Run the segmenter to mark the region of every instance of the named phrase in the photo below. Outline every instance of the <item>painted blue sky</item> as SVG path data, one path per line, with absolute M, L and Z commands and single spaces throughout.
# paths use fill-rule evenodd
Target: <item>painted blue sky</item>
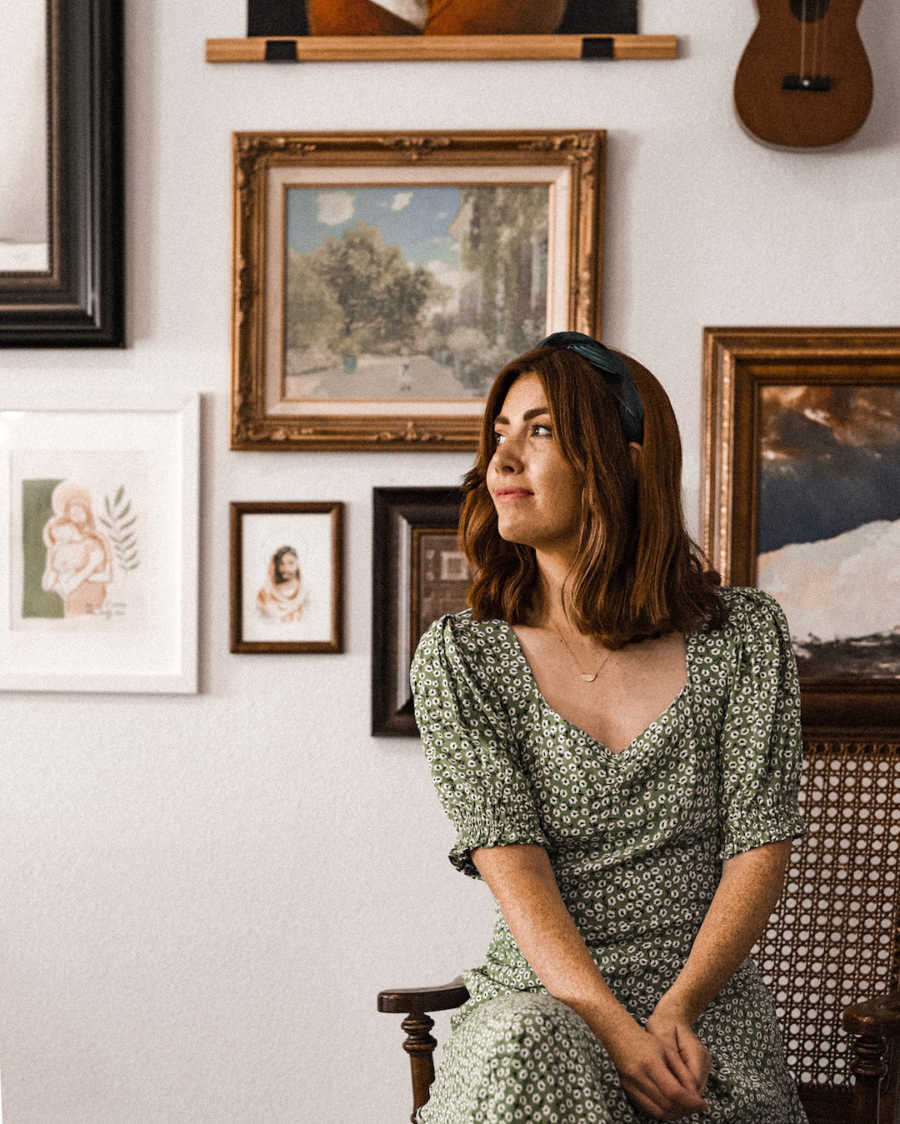
M 448 230 L 460 207 L 460 190 L 456 186 L 394 187 L 367 186 L 330 188 L 314 187 L 290 187 L 287 193 L 286 232 L 288 247 L 307 254 L 329 236 L 340 238 L 346 230 L 359 221 L 379 227 L 386 243 L 399 245 L 407 261 L 413 265 L 437 261 L 458 265 L 458 246 Z

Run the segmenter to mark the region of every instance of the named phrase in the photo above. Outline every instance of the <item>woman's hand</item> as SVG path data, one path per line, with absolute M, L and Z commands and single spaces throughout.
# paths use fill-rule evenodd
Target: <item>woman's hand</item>
M 606 1048 L 619 1073 L 621 1084 L 632 1101 L 658 1120 L 677 1120 L 706 1110 L 707 1106 L 701 1094 L 709 1069 L 709 1055 L 686 1023 L 678 1026 L 663 1018 L 656 1019 L 655 1011 L 645 1030 L 636 1023 L 625 1033 L 619 1033 Z
M 703 1095 L 710 1070 L 711 1060 L 709 1052 L 693 1031 L 690 1019 L 687 1014 L 671 1004 L 665 996 L 659 1001 L 653 1013 L 647 1021 L 646 1028 L 648 1032 L 671 1049 L 676 1050 L 689 1071 L 695 1083 L 698 1093 Z

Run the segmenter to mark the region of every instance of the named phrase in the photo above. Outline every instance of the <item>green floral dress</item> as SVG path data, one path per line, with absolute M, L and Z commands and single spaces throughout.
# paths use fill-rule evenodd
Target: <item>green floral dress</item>
M 557 714 L 542 697 L 513 628 L 502 620 L 475 621 L 468 610 L 436 620 L 421 639 L 411 669 L 416 716 L 438 796 L 457 833 L 449 859 L 462 873 L 479 878 L 469 852 L 475 847 L 517 843 L 540 844 L 548 851 L 561 895 L 601 973 L 619 1000 L 639 1021 L 645 1021 L 681 969 L 718 884 L 722 860 L 755 847 L 803 833 L 796 802 L 801 754 L 797 673 L 785 617 L 777 601 L 755 588 L 723 589 L 730 617 L 720 630 L 686 636 L 687 684 L 661 716 L 619 753 L 611 750 Z M 420 1124 L 513 1124 L 517 1122 L 628 1124 L 652 1120 L 627 1099 L 605 1049 L 580 1016 L 548 993 L 518 948 L 498 907 L 494 933 L 483 964 L 462 974 L 471 997 L 454 1015 L 428 1105 L 418 1111 Z M 708 1111 L 689 1120 L 730 1124 L 803 1124 L 806 1119 L 785 1064 L 773 1000 L 748 958 L 696 1023 L 695 1030 L 712 1055 L 707 1092 Z

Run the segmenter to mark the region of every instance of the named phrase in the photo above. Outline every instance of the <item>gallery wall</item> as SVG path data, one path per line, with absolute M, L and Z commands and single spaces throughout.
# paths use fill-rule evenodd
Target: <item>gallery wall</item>
M 701 343 L 703 325 L 894 325 L 900 317 L 900 115 L 897 111 L 900 10 L 868 0 L 859 22 L 876 77 L 874 106 L 862 131 L 837 149 L 797 154 L 766 149 L 744 134 L 731 107 L 731 82 L 755 18 L 751 0 L 728 5 L 642 0 L 642 31 L 679 34 L 682 54 L 676 61 L 610 62 L 211 65 L 203 62 L 206 37 L 242 35 L 247 17 L 242 0 L 126 5 L 127 349 L 0 351 L 0 390 L 77 390 L 85 399 L 111 389 L 179 389 L 203 394 L 200 553 L 200 694 L 185 697 L 11 693 L 0 698 L 4 736 L 0 762 L 0 1072 L 5 1124 L 299 1124 L 391 1124 L 409 1113 L 408 1076 L 398 1019 L 374 1011 L 379 988 L 445 982 L 482 958 L 494 919 L 489 891 L 455 872 L 445 858 L 451 833 L 433 794 L 418 740 L 369 736 L 372 487 L 457 484 L 470 459 L 465 454 L 229 452 L 230 134 L 235 130 L 602 128 L 608 130 L 603 338 L 650 366 L 669 390 L 682 428 L 685 451 L 685 507 L 697 533 L 700 471 Z M 345 653 L 232 656 L 228 649 L 228 504 L 234 500 L 340 500 L 346 505 Z

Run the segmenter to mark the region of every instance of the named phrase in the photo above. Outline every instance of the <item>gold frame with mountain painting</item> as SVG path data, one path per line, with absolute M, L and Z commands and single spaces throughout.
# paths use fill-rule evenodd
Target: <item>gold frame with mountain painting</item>
M 900 725 L 900 583 L 896 561 L 900 551 L 900 328 L 715 328 L 704 331 L 704 461 L 701 509 L 703 543 L 710 562 L 726 585 L 755 585 L 771 593 L 785 608 L 798 661 L 805 728 L 873 738 Z

